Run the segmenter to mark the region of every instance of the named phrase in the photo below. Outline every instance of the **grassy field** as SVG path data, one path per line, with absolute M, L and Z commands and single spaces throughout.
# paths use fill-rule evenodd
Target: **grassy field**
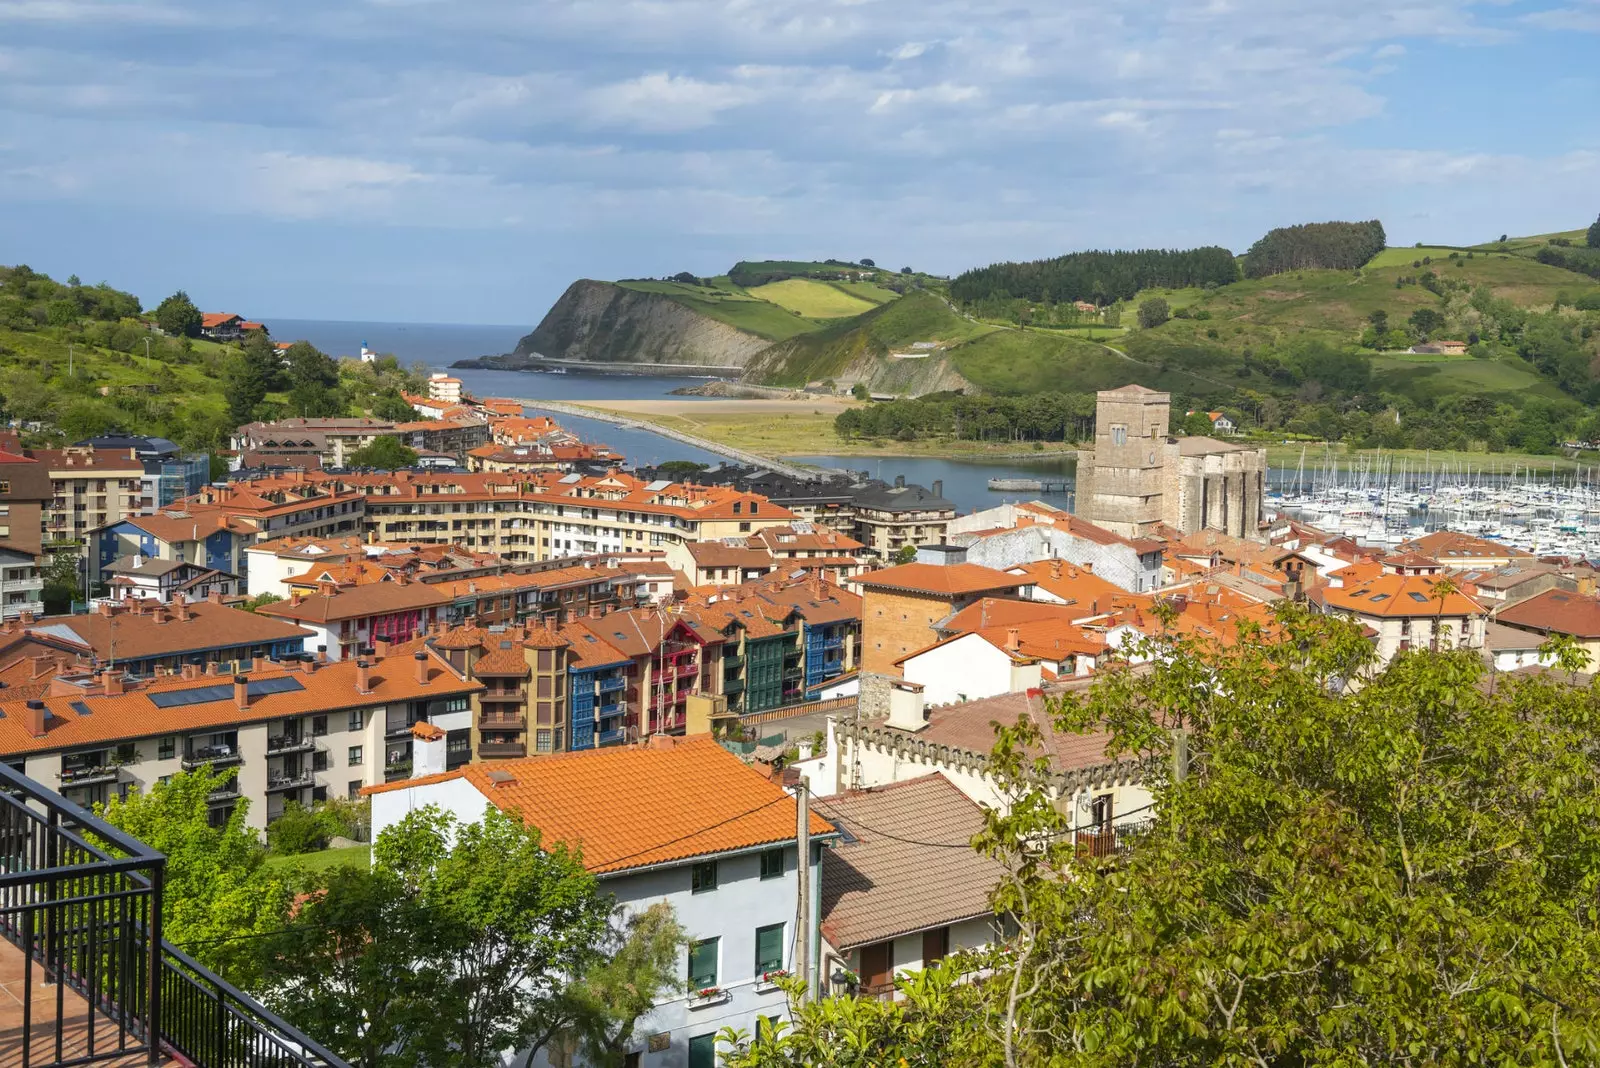
M 834 288 L 875 305 L 885 304 L 900 297 L 899 293 L 870 282 L 842 282 L 835 281 L 826 283 Z
M 1554 239 L 1563 239 L 1575 245 L 1583 245 L 1586 238 L 1586 229 L 1517 237 L 1510 237 L 1504 242 L 1487 242 L 1473 246 L 1474 249 L 1508 250 L 1524 255 L 1532 255 L 1539 248 L 1550 243 Z
M 766 284 L 746 290 L 750 296 L 776 304 L 800 316 L 815 319 L 830 319 L 854 317 L 872 309 L 879 304 L 854 295 L 835 284 L 809 279 L 792 278 Z
M 1052 391 L 1091 391 L 1124 385 L 1135 368 L 1102 345 L 1079 338 L 1051 332 L 995 330 L 952 349 L 951 356 L 961 375 L 988 392 L 1013 395 Z
M 1447 465 L 1458 468 L 1470 465 L 1474 471 L 1507 473 L 1532 466 L 1547 471 L 1554 465 L 1557 471 L 1570 471 L 1582 466 L 1594 466 L 1564 457 L 1506 452 L 1401 449 L 1397 450 L 1353 450 L 1339 444 L 1317 443 L 1269 445 L 1267 451 L 1269 466 L 1276 469 L 1294 470 L 1300 462 L 1303 448 L 1306 469 L 1325 466 L 1331 458 L 1338 468 L 1351 468 L 1380 457 L 1398 463 L 1403 462 L 1410 468 Z
M 1425 257 L 1430 257 L 1435 260 L 1448 258 L 1454 250 L 1446 247 L 1425 246 L 1421 247 L 1396 247 L 1386 248 L 1365 265 L 1366 269 L 1375 269 L 1389 267 L 1404 268 Z
M 280 869 L 298 869 L 306 871 L 318 871 L 339 866 L 371 867 L 371 844 L 364 844 L 338 849 L 330 849 L 304 854 L 268 857 L 265 862 L 268 867 Z
M 758 336 L 780 341 L 820 329 L 820 325 L 772 302 L 751 296 L 745 291 L 730 284 L 726 287 L 715 285 L 709 288 L 682 283 L 647 280 L 616 283 L 623 288 L 667 296 L 701 314 Z

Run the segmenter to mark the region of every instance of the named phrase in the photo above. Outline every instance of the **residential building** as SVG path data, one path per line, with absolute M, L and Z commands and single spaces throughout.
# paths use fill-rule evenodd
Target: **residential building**
M 746 547 L 741 538 L 732 543 L 701 541 L 671 544 L 666 547 L 666 562 L 685 575 L 691 586 L 736 586 L 762 577 L 775 569 L 772 554 L 763 548 Z
M 865 545 L 854 538 L 837 532 L 823 524 L 799 521 L 787 526 L 769 528 L 751 535 L 745 543 L 751 547 L 763 549 L 773 556 L 775 569 L 784 574 L 792 573 L 796 569 L 818 572 L 835 583 L 842 583 L 858 574 L 864 567 L 860 555 Z
M 294 417 L 271 422 L 257 422 L 239 426 L 232 439 L 232 448 L 241 453 L 249 453 L 262 460 L 286 460 L 314 458 L 321 467 L 346 467 L 352 453 L 371 444 L 377 437 L 396 435 L 396 424 L 390 421 L 367 418 L 304 418 Z
M 1120 832 L 1143 825 L 1151 816 L 1153 801 L 1146 779 L 1164 768 L 1144 757 L 1108 757 L 1109 732 L 1065 733 L 1057 730 L 1047 701 L 1064 693 L 1081 691 L 1091 680 L 1083 680 L 934 708 L 926 707 L 915 684 L 899 682 L 892 708 L 886 715 L 830 718 L 823 755 L 792 765 L 806 777 L 818 799 L 854 789 L 874 789 L 940 772 L 967 797 L 983 807 L 1005 812 L 1011 803 L 1008 791 L 990 772 L 989 755 L 995 743 L 995 725 L 1012 726 L 1025 716 L 1039 732 L 1040 742 L 1028 756 L 1042 759 L 1046 770 L 1038 782 L 1054 805 L 1071 819 L 1075 835 L 1084 847 L 1098 852 L 1113 844 Z
M 431 373 L 428 383 L 429 399 L 442 405 L 458 406 L 462 404 L 463 389 L 461 380 L 440 372 Z
M 379 641 L 407 642 L 419 636 L 436 622 L 442 621 L 445 607 L 451 603 L 451 597 L 434 585 L 413 582 L 401 576 L 393 580 L 350 586 L 324 583 L 318 593 L 306 597 L 296 593 L 288 599 L 260 606 L 257 615 L 294 624 L 310 632 L 310 642 L 324 648 L 335 661 L 355 658 L 360 650 Z
M 1396 551 L 1416 553 L 1434 559 L 1450 569 L 1492 569 L 1512 564 L 1531 565 L 1537 561 L 1532 554 L 1504 543 L 1454 531 L 1440 530 L 1400 544 Z
M 471 697 L 482 687 L 456 674 L 437 656 L 422 650 L 414 655 L 326 665 L 311 657 L 259 662 L 237 673 L 205 673 L 192 663 L 176 674 L 144 679 L 129 677 L 121 669 L 57 676 L 45 695 L 30 700 L 0 697 L 0 759 L 85 807 L 135 792 L 148 792 L 157 782 L 186 769 L 237 770 L 232 782 L 212 796 L 212 821 L 220 826 L 241 798 L 251 801 L 246 823 L 259 829 L 274 821 L 288 803 L 352 796 L 363 787 L 380 783 L 403 759 L 386 765 L 386 753 L 404 752 L 408 741 L 395 741 L 419 721 L 468 720 Z
M 1097 393 L 1095 447 L 1080 452 L 1077 473 L 1076 512 L 1088 520 L 1129 538 L 1150 537 L 1163 524 L 1184 533 L 1210 528 L 1245 538 L 1261 538 L 1267 464 L 1264 449 L 1196 437 L 1169 437 L 1170 395 L 1133 384 Z
M 14 433 L 0 433 L 0 541 L 21 552 L 38 557 L 43 551 L 46 510 L 52 505 L 55 495 L 48 467 L 36 457 L 25 455 Z
M 1079 566 L 1057 559 L 1049 559 L 1007 568 L 1008 573 L 1028 578 L 1032 583 L 1032 598 L 1037 601 L 1077 608 L 1083 616 L 1096 614 L 1127 590 L 1097 573 L 1091 565 Z
M 1549 589 L 1561 588 L 1571 592 L 1578 592 L 1581 588 L 1580 582 L 1567 576 L 1560 568 L 1542 562 L 1538 563 L 1514 563 L 1491 569 L 1471 568 L 1454 572 L 1453 577 L 1467 585 L 1475 598 L 1491 610 L 1520 601 Z
M 1510 672 L 1529 667 L 1548 667 L 1553 661 L 1553 657 L 1542 649 L 1547 639 L 1543 634 L 1506 625 L 1491 619 L 1486 625 L 1483 652 L 1494 672 Z
M 1588 656 L 1590 665 L 1600 664 L 1600 597 L 1555 589 L 1551 589 L 1497 610 L 1494 616 L 1496 623 L 1546 639 L 1554 634 L 1571 637 Z
M 421 452 L 437 452 L 464 462 L 469 452 L 486 444 L 489 439 L 488 423 L 478 417 L 446 419 L 429 419 L 400 423 L 395 426 L 394 433 L 403 443 Z
M 47 549 L 79 546 L 96 529 L 147 509 L 151 503 L 144 495 L 144 464 L 133 450 L 102 451 L 88 447 L 73 446 L 63 449 L 35 450 L 30 454 L 48 470 L 52 495 L 44 510 L 44 542 Z
M 113 433 L 77 442 L 76 446 L 88 446 L 100 451 L 113 452 L 132 449 L 143 463 L 145 473 L 143 495 L 155 508 L 164 508 L 178 500 L 198 492 L 209 481 L 210 461 L 207 454 L 183 455 L 180 447 L 169 439 L 146 436 Z
M 591 465 L 618 466 L 625 457 L 606 446 L 574 441 L 510 445 L 494 443 L 473 448 L 466 454 L 466 468 L 470 472 L 523 473 L 550 471 L 566 473 Z
M 144 515 L 128 516 L 88 532 L 90 580 L 96 589 L 108 581 L 109 570 L 115 561 L 135 556 L 151 561 L 194 565 L 213 572 L 243 576 L 248 563 L 243 550 L 258 536 L 254 524 L 213 507 L 188 505 Z
M 135 555 L 119 557 L 101 572 L 107 577 L 108 596 L 114 600 L 142 599 L 167 604 L 177 600 L 192 601 L 209 600 L 213 594 L 223 598 L 233 598 L 242 592 L 242 582 L 238 576 L 192 563 Z
M 842 837 L 822 855 L 821 928 L 824 943 L 821 974 L 834 994 L 857 992 L 867 996 L 893 996 L 895 977 L 931 966 L 955 951 L 978 950 L 1001 941 L 1002 922 L 991 906 L 991 895 L 1007 873 L 1003 864 L 966 846 L 985 828 L 984 812 L 943 775 L 937 772 L 872 790 L 852 791 L 818 799 L 814 810 L 835 827 Z M 850 972 L 861 979 L 856 991 L 833 978 Z
M 658 902 L 670 906 L 690 939 L 678 962 L 687 992 L 671 991 L 637 1025 L 624 1057 L 649 1068 L 713 1068 L 719 1059 L 718 1034 L 728 1028 L 754 1034 L 760 1017 L 783 1013 L 788 1000 L 772 979 L 796 966 L 795 941 L 804 927 L 810 962 L 818 961 L 821 894 L 813 892 L 804 925 L 796 923 L 798 864 L 805 863 L 812 888 L 820 887 L 822 846 L 836 835 L 831 825 L 814 813 L 808 814 L 809 855 L 799 856 L 797 803 L 779 786 L 705 736 L 462 768 L 457 771 L 369 789 L 375 835 L 424 805 L 435 805 L 466 823 L 480 822 L 492 806 L 523 819 L 546 840 L 581 848 L 582 862 L 619 905 L 618 923 Z M 816 988 L 815 970 L 805 978 Z
M 862 487 L 851 495 L 850 506 L 853 513 L 854 535 L 865 547 L 883 557 L 889 557 L 903 548 L 945 542 L 948 524 L 956 517 L 956 506 L 942 496 L 942 481 L 934 481 L 931 491 L 915 484 L 907 485 L 903 476 L 898 476 L 892 486 L 879 484 Z
M 231 672 L 260 660 L 279 660 L 304 652 L 306 639 L 313 634 L 307 629 L 222 604 L 218 594 L 209 599 L 190 603 L 182 599 L 170 606 L 135 598 L 122 602 L 102 601 L 88 614 L 43 617 L 29 627 L 30 631 L 78 644 L 101 665 L 143 676 L 178 671 L 187 666 L 216 664 Z
M 920 685 L 926 705 L 952 704 L 1036 688 L 1046 680 L 1088 675 L 1109 650 L 1103 637 L 1071 622 L 1058 619 L 1040 619 L 1003 626 L 993 626 L 944 638 L 899 660 L 897 664 L 906 682 Z
M 326 538 L 361 532 L 363 525 L 364 494 L 340 481 L 295 472 L 286 476 L 235 482 L 222 486 L 207 486 L 197 495 L 182 502 L 183 510 L 191 513 L 208 509 L 246 523 L 254 529 L 256 542 L 288 536 Z
M 1487 612 L 1477 601 L 1462 592 L 1436 588 L 1443 580 L 1441 576 L 1403 574 L 1386 568 L 1382 573 L 1346 585 L 1319 587 L 1308 592 L 1309 603 L 1322 612 L 1349 617 L 1371 630 L 1380 660 L 1385 663 L 1400 652 L 1415 648 L 1483 648 Z
M 934 625 L 982 597 L 1008 594 L 1026 596 L 1031 589 L 1031 580 L 969 563 L 946 565 L 915 563 L 861 574 L 855 582 L 863 591 L 863 642 L 861 664 L 862 672 L 898 676 L 897 660 L 929 644 Z
M 44 610 L 43 597 L 43 577 L 34 552 L 0 540 L 0 620 L 42 615 Z
M 1023 504 L 1006 504 L 958 518 L 950 523 L 949 542 L 966 548 L 966 561 L 1007 571 L 1045 561 L 1057 561 L 1085 569 L 1129 592 L 1147 592 L 1160 587 L 1166 543 L 1155 537 L 1127 537 L 1040 501 Z
M 243 320 L 239 315 L 231 313 L 202 313 L 200 331 L 202 336 L 212 341 L 236 341 L 243 337 Z

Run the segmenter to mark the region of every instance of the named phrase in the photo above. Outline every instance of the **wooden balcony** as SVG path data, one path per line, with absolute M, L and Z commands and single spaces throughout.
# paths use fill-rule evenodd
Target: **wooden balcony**
M 526 746 L 524 742 L 508 743 L 489 743 L 485 742 L 479 744 L 478 753 L 480 758 L 488 760 L 521 758 L 526 756 Z

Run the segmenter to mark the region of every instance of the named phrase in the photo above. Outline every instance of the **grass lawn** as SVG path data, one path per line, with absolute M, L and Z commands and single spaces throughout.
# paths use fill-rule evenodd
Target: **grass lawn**
M 371 867 L 371 844 L 363 844 L 344 848 L 330 849 L 304 854 L 277 856 L 269 856 L 265 862 L 268 867 L 283 869 L 296 868 L 307 871 L 319 871 L 338 866 Z
M 1369 269 L 1392 267 L 1410 267 L 1414 261 L 1429 257 L 1436 261 L 1440 259 L 1446 259 L 1456 250 L 1444 247 L 1425 246 L 1421 247 L 1390 247 L 1382 251 L 1364 266 Z
M 768 301 L 806 318 L 827 319 L 852 317 L 872 309 L 880 303 L 856 296 L 831 283 L 808 279 L 792 278 L 766 284 L 746 290 L 751 296 Z
M 884 304 L 899 298 L 901 294 L 870 282 L 848 282 L 832 281 L 824 283 L 875 305 Z
M 736 287 L 713 286 L 709 288 L 680 283 L 645 280 L 616 283 L 623 288 L 666 296 L 697 312 L 745 331 L 776 341 L 784 340 L 819 329 L 820 325 L 772 302 L 751 296 L 745 291 Z M 871 306 L 863 302 L 861 310 L 869 310 Z

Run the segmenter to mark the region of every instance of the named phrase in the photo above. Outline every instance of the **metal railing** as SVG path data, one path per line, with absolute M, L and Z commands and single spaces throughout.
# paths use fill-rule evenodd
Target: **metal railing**
M 0 938 L 12 944 L 24 958 L 20 1063 L 33 1066 L 78 1065 L 141 1056 L 153 1067 L 166 1057 L 201 1068 L 348 1068 L 346 1063 L 161 938 L 166 857 L 7 766 L 0 764 Z

